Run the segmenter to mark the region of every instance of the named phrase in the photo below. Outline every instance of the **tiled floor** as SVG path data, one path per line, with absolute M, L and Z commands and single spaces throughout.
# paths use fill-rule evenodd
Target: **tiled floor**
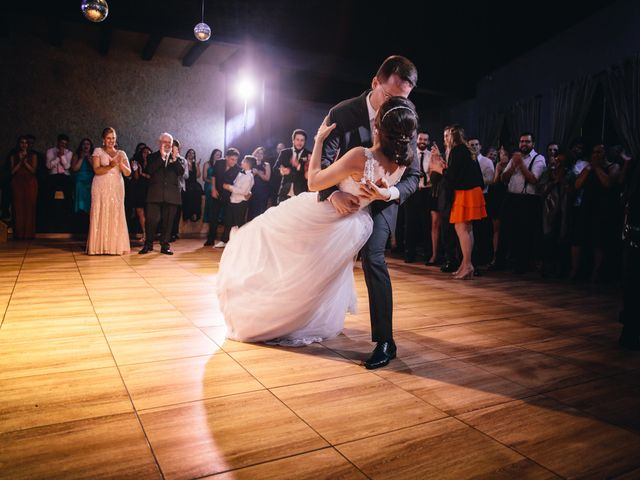
M 212 286 L 221 251 L 202 247 L 202 240 L 179 240 L 173 258 L 154 253 L 145 256 L 87 257 L 78 241 L 43 239 L 30 243 L 13 242 L 0 246 L 0 479 L 42 478 L 291 479 L 640 478 L 640 356 L 617 347 L 619 295 L 593 291 L 585 286 L 500 274 L 457 283 L 435 268 L 389 260 L 394 289 L 397 358 L 385 369 L 366 371 L 361 364 L 371 350 L 365 285 L 358 265 L 355 272 L 361 312 L 347 317 L 343 334 L 320 345 L 291 349 L 226 341 Z

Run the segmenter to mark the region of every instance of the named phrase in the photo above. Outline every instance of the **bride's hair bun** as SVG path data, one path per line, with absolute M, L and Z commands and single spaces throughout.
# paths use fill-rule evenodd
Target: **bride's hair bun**
M 388 99 L 380 108 L 376 119 L 376 127 L 378 131 L 382 153 L 388 158 L 398 164 L 406 166 L 410 165 L 413 159 L 414 153 L 411 145 L 415 139 L 418 122 L 418 117 L 415 111 L 415 107 L 411 101 L 403 97 L 396 96 Z

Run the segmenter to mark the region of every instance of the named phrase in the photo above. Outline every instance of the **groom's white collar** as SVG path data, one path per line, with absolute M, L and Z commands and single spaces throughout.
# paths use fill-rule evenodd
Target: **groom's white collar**
M 366 96 L 366 102 L 370 123 L 372 124 L 377 114 L 377 111 L 373 109 L 373 108 L 370 102 L 370 98 L 371 92 Z

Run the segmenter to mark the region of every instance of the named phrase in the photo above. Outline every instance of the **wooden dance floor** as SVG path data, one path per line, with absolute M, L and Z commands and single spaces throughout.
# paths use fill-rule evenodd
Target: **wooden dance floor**
M 31 243 L 0 244 L 0 479 L 130 478 L 214 479 L 405 479 L 640 478 L 640 355 L 617 347 L 619 295 L 558 282 L 541 282 L 537 276 L 495 275 L 455 282 L 437 269 L 389 259 L 394 288 L 396 339 L 399 357 L 386 368 L 368 372 L 360 364 L 371 350 L 365 286 L 359 266 L 355 269 L 361 312 L 347 318 L 344 334 L 321 345 L 292 349 L 225 341 L 212 287 L 221 252 L 202 247 L 202 240 L 179 240 L 172 258 L 155 252 L 145 256 L 89 257 L 82 253 L 82 244 L 68 240 L 41 239 Z M 300 285 L 300 296 L 313 287 Z

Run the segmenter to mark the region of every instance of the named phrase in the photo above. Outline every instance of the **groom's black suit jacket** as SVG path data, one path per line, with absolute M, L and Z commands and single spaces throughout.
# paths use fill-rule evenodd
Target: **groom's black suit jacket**
M 181 190 L 179 184 L 179 180 L 183 175 L 185 171 L 184 164 L 178 160 L 171 162 L 165 162 L 158 150 L 150 154 L 148 158 L 146 172 L 151 175 L 149 182 L 147 194 L 147 203 L 166 203 L 174 205 L 181 205 Z
M 322 154 L 322 168 L 326 168 L 332 163 L 351 149 L 359 146 L 372 147 L 372 136 L 366 99 L 371 91 L 366 91 L 360 96 L 343 101 L 332 108 L 329 113 L 329 124 L 336 123 L 336 127 L 324 142 Z M 393 233 L 396 224 L 398 205 L 403 203 L 409 196 L 417 190 L 420 174 L 419 162 L 416 156 L 411 165 L 407 167 L 399 183 L 395 185 L 400 194 L 398 201 L 390 202 L 376 201 L 371 204 L 372 215 L 382 214 Z M 337 187 L 333 187 L 319 192 L 319 200 L 324 202 Z M 414 140 L 409 148 L 415 151 L 416 147 Z

